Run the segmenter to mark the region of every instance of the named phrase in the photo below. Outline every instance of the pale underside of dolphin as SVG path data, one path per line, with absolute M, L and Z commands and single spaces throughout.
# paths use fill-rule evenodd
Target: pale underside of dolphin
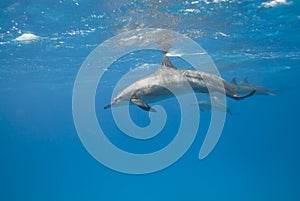
M 255 94 L 260 95 L 264 95 L 275 96 L 276 94 L 274 93 L 269 89 L 263 86 L 256 85 L 249 83 L 247 78 L 244 78 L 241 82 L 237 83 L 235 76 L 231 81 L 230 83 L 232 88 L 238 93 L 246 93 L 250 91 L 255 90 Z
M 254 90 L 243 96 L 239 95 L 231 86 L 231 85 L 221 78 L 217 76 L 207 73 L 194 70 L 187 70 L 179 69 L 174 66 L 165 54 L 160 68 L 155 72 L 133 83 L 127 87 L 122 91 L 108 104 L 103 108 L 106 109 L 119 104 L 122 102 L 130 102 L 147 111 L 156 111 L 148 105 L 148 103 L 168 98 L 175 95 L 167 88 L 175 89 L 176 93 L 180 94 L 187 93 L 188 90 L 191 89 L 196 93 L 206 93 L 213 92 L 224 93 L 225 88 L 225 95 L 231 98 L 238 100 L 251 96 L 256 92 Z M 221 87 L 219 83 L 223 83 L 223 87 L 221 84 Z M 189 88 L 185 85 L 189 84 Z

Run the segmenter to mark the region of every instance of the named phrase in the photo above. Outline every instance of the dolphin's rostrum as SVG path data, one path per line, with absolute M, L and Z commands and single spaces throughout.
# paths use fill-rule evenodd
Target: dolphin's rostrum
M 225 94 L 229 97 L 238 100 L 251 96 L 256 92 L 253 89 L 248 95 L 241 96 L 235 91 L 231 85 L 221 78 L 215 75 L 207 73 L 194 70 L 187 70 L 179 69 L 174 66 L 166 55 L 164 55 L 163 60 L 161 66 L 157 71 L 152 74 L 141 79 L 133 83 L 127 87 L 122 91 L 113 99 L 111 103 L 107 104 L 104 108 L 105 109 L 123 102 L 129 101 L 134 104 L 146 111 L 156 111 L 148 105 L 147 102 L 151 102 L 167 98 L 173 96 L 173 93 L 166 88 L 171 88 L 175 89 L 177 93 L 186 93 L 187 89 L 186 84 L 187 82 L 195 93 L 209 93 L 208 89 L 209 87 L 210 92 L 216 92 L 223 93 L 225 88 Z M 223 86 L 219 84 L 217 83 L 223 83 Z

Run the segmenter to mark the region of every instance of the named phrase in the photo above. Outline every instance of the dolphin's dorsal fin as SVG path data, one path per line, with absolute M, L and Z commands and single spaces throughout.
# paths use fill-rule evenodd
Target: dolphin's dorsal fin
M 166 55 L 164 55 L 162 62 L 162 64 L 161 64 L 163 68 L 171 68 L 176 69 L 176 67 L 174 66 Z
M 248 80 L 248 78 L 246 76 L 242 81 L 242 83 L 249 83 Z
M 234 77 L 233 79 L 232 77 L 231 84 L 237 85 L 236 77 Z

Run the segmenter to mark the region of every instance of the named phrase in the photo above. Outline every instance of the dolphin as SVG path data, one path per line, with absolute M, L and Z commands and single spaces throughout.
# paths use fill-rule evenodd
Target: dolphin
M 232 88 L 238 93 L 246 93 L 250 91 L 255 90 L 255 94 L 260 95 L 264 95 L 275 96 L 276 94 L 271 92 L 271 90 L 265 87 L 257 85 L 250 84 L 247 77 L 242 80 L 241 82 L 237 83 L 235 76 L 231 81 L 230 83 Z
M 209 93 L 207 85 L 212 92 L 216 92 L 223 93 L 225 87 L 225 95 L 236 100 L 240 100 L 253 95 L 256 92 L 253 90 L 249 93 L 241 97 L 232 87 L 232 86 L 223 79 L 215 75 L 195 70 L 185 70 L 176 68 L 171 62 L 165 53 L 161 65 L 161 66 L 157 71 L 133 83 L 127 87 L 122 91 L 108 104 L 103 107 L 106 109 L 119 104 L 122 102 L 130 102 L 144 110 L 154 112 L 156 110 L 150 107 L 147 102 L 152 102 L 168 98 L 174 96 L 167 88 L 171 88 L 176 89 L 176 93 L 186 93 L 190 88 L 185 87 L 187 82 L 195 93 Z M 224 83 L 224 88 L 217 83 Z
M 198 105 L 200 110 L 203 111 L 208 111 L 212 109 L 212 105 L 210 100 L 201 100 L 203 101 L 198 101 L 197 103 Z M 214 109 L 218 110 L 219 111 L 225 111 L 229 114 L 232 115 L 232 112 L 230 108 L 229 108 L 225 105 L 221 103 L 216 99 L 214 101 Z

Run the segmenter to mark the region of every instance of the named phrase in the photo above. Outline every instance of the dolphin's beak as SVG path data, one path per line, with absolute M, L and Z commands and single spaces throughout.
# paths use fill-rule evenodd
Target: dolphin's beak
M 114 104 L 110 103 L 106 105 L 105 104 L 104 109 L 111 108 L 111 106 Z
M 111 104 L 108 104 L 104 106 L 104 109 L 107 109 L 111 107 Z
M 112 106 L 117 104 L 119 101 L 115 99 L 112 101 L 112 102 L 104 106 L 104 110 L 105 109 L 112 107 Z

